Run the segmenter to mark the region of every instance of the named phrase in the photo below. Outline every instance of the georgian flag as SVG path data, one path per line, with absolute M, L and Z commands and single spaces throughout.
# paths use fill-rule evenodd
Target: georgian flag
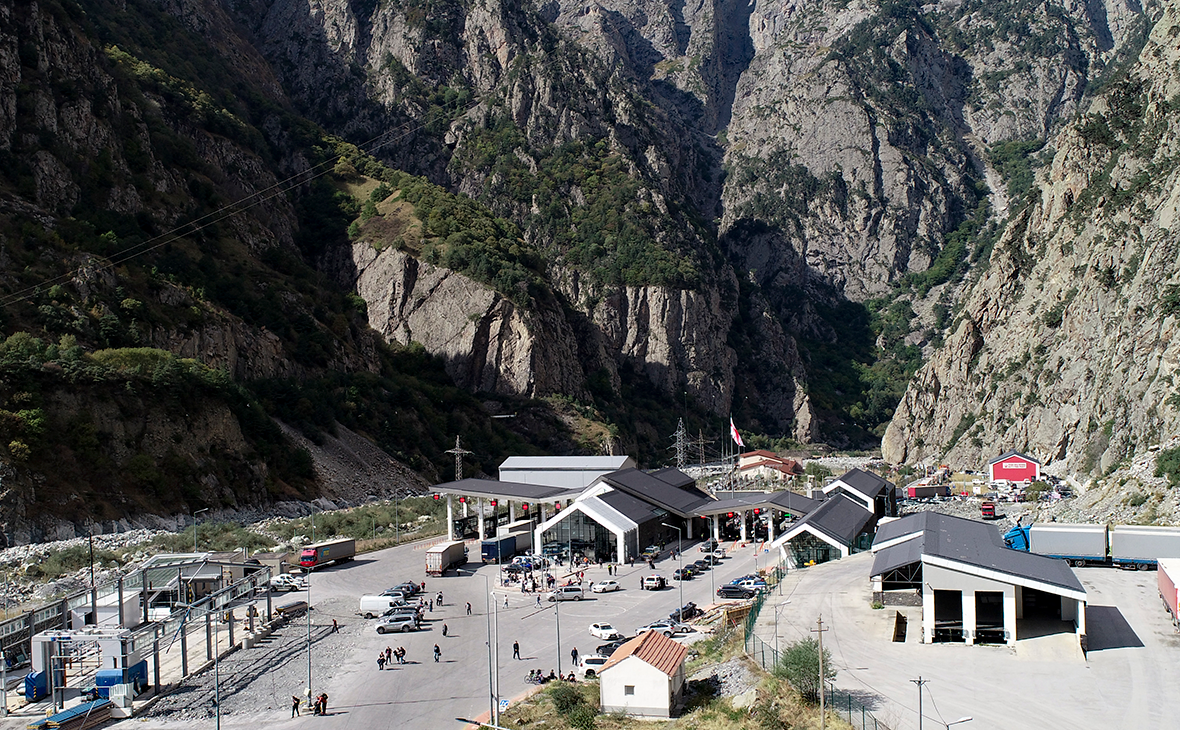
M 740 435 L 731 417 L 730 422 L 731 436 L 736 445 L 740 447 L 744 447 L 744 444 Z

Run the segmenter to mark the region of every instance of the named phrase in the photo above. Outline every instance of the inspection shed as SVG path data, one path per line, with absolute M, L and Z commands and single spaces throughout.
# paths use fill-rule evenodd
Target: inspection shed
M 924 642 L 999 643 L 1014 645 L 1023 635 L 1040 636 L 1052 633 L 1074 632 L 1085 649 L 1087 592 L 1065 560 L 1010 549 L 1005 545 L 997 528 L 992 524 L 930 512 L 922 512 L 879 525 L 872 548 L 875 555 L 871 575 L 875 597 L 884 603 L 909 603 L 892 599 L 917 595 L 922 602 Z
M 897 517 L 897 495 L 894 485 L 880 476 L 860 469 L 853 468 L 823 487 L 824 494 L 843 493 L 860 503 L 877 517 Z
M 771 547 L 779 549 L 783 562 L 790 560 L 797 566 L 821 563 L 848 556 L 854 552 L 867 550 L 871 543 L 871 534 L 876 522 L 874 513 L 859 500 L 845 493 L 840 492 L 819 503 L 812 511 L 789 527 L 780 537 L 771 542 Z
M 684 662 L 688 652 L 685 647 L 655 631 L 647 631 L 623 644 L 611 654 L 610 658 L 599 671 L 601 709 L 603 713 L 619 712 L 633 716 L 670 718 L 682 704 L 685 681 Z
M 637 467 L 635 460 L 629 456 L 510 456 L 499 466 L 499 477 L 500 481 L 574 489 L 584 489 L 606 474 L 620 470 Z
M 1039 477 L 1041 463 L 1037 460 L 1015 451 L 1009 451 L 989 461 L 989 475 L 992 482 L 1004 480 L 1014 482 L 1036 481 Z

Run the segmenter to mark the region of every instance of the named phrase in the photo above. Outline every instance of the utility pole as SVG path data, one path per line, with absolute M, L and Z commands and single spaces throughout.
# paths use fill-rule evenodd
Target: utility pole
M 455 447 L 444 453 L 453 454 L 455 458 L 455 481 L 462 480 L 463 463 L 462 463 L 464 455 L 471 455 L 473 452 L 463 449 L 460 443 L 460 436 L 457 435 L 455 441 Z
M 712 440 L 707 440 L 703 438 L 703 430 L 698 430 L 698 438 L 688 443 L 689 446 L 695 446 L 699 447 L 699 466 L 703 469 L 705 461 L 705 452 L 704 447 L 715 442 Z
M 675 440 L 676 462 L 677 469 L 682 470 L 686 467 L 687 457 L 687 434 L 682 417 L 679 421 L 677 430 L 674 435 Z
M 817 629 L 811 631 L 818 634 L 819 658 L 819 685 L 820 715 L 820 730 L 824 730 L 825 724 L 825 690 L 826 680 L 824 672 L 823 653 L 823 643 L 822 634 L 828 630 L 823 627 L 822 614 L 817 619 Z
M 922 701 L 922 686 L 930 680 L 923 680 L 920 674 L 918 680 L 908 680 L 912 683 L 916 684 L 919 690 L 918 713 L 918 719 L 919 721 L 918 726 L 919 730 L 922 730 L 923 724 Z

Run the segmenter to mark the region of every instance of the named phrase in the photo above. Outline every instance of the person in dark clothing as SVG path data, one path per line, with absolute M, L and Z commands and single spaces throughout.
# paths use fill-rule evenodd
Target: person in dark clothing
M 446 637 L 448 633 L 448 629 L 447 624 L 444 623 L 442 627 L 442 637 Z
M 519 660 L 520 658 L 520 648 L 518 642 L 514 641 L 513 648 L 513 658 Z
M 434 647 L 434 660 L 437 664 L 440 660 L 441 654 L 441 650 L 437 644 Z
M 383 652 L 378 655 L 377 663 L 379 670 L 383 670 L 386 662 L 385 655 Z
M 579 653 L 577 648 L 575 646 L 571 651 L 571 658 L 574 665 L 576 666 L 578 662 Z
M 292 696 L 292 718 L 300 715 L 299 708 L 301 700 L 298 696 Z
M 470 602 L 466 603 L 466 615 L 470 616 L 471 614 L 472 616 L 472 610 Z

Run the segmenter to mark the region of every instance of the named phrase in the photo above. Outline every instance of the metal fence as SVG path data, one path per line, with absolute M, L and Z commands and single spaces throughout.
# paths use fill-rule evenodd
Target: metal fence
M 875 718 L 870 710 L 848 693 L 828 685 L 825 689 L 825 704 L 828 712 L 838 715 L 858 730 L 891 730 L 886 724 Z M 756 635 L 755 629 L 759 613 L 766 600 L 766 594 L 760 594 L 754 599 L 750 612 L 745 621 L 744 632 L 744 649 L 747 656 L 768 672 L 773 672 L 779 661 L 779 651 Z

